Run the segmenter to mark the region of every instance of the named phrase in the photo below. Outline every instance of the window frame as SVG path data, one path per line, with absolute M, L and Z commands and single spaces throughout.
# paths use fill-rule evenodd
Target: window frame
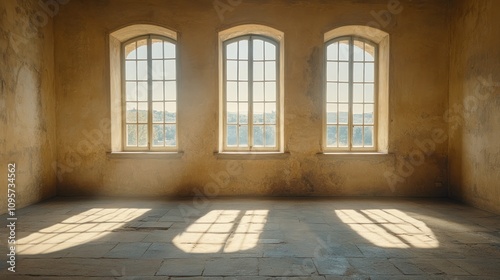
M 121 72 L 121 104 L 122 108 L 121 113 L 121 144 L 123 152 L 174 152 L 179 150 L 179 145 L 178 138 L 179 133 L 178 116 L 178 100 L 179 80 L 178 75 L 179 71 L 178 49 L 178 45 L 176 40 L 167 36 L 152 33 L 148 33 L 133 37 L 121 42 L 120 50 Z M 176 114 L 175 127 L 175 146 L 170 146 L 156 147 L 152 145 L 153 139 L 153 114 L 152 85 L 154 80 L 152 76 L 153 70 L 152 63 L 154 59 L 152 57 L 152 41 L 156 39 L 172 43 L 175 47 L 175 110 Z M 126 127 L 127 123 L 126 114 L 127 113 L 126 106 L 127 101 L 126 98 L 126 65 L 125 48 L 128 44 L 139 41 L 147 38 L 147 56 L 148 76 L 146 81 L 148 85 L 147 101 L 148 105 L 148 118 L 147 122 L 148 134 L 148 145 L 145 147 L 139 147 L 127 146 L 127 132 Z M 165 98 L 162 102 L 166 102 Z M 164 121 L 162 124 L 166 124 Z
M 284 70 L 285 44 L 285 40 L 283 32 L 268 26 L 257 24 L 242 24 L 220 31 L 218 35 L 218 47 L 219 101 L 218 120 L 219 124 L 218 135 L 218 149 L 216 154 L 225 154 L 230 155 L 239 154 L 243 155 L 248 154 L 281 154 L 285 153 L 285 146 L 284 109 L 285 85 L 284 81 L 285 77 Z M 276 66 L 277 72 L 276 82 L 278 86 L 277 99 L 277 118 L 276 122 L 277 130 L 276 135 L 277 147 L 271 150 L 259 150 L 255 149 L 251 150 L 247 149 L 243 150 L 230 149 L 226 149 L 224 132 L 225 128 L 224 120 L 225 116 L 224 110 L 225 106 L 225 80 L 224 42 L 243 35 L 260 35 L 272 39 L 276 44 L 278 53 L 276 59 L 278 61 Z
M 246 34 L 223 41 L 223 72 L 223 121 L 223 145 L 224 151 L 231 152 L 276 152 L 280 150 L 280 141 L 281 137 L 280 128 L 280 97 L 279 99 L 281 85 L 279 80 L 280 74 L 280 49 L 279 42 L 268 36 L 256 34 Z M 275 46 L 275 60 L 276 78 L 274 82 L 276 83 L 276 99 L 274 103 L 276 104 L 275 141 L 276 146 L 267 147 L 263 146 L 253 147 L 253 126 L 255 125 L 253 122 L 253 107 L 254 103 L 253 94 L 253 85 L 255 82 L 253 75 L 253 68 L 255 61 L 253 55 L 253 40 L 256 39 L 261 40 L 265 43 L 269 43 Z M 228 146 L 227 139 L 228 124 L 227 121 L 227 105 L 229 101 L 227 99 L 227 46 L 232 43 L 238 42 L 244 40 L 246 37 L 248 40 L 248 80 L 248 118 L 247 122 L 248 130 L 248 147 Z M 263 83 L 267 82 L 264 77 Z M 265 132 L 265 122 L 263 125 Z M 264 65 L 266 61 L 264 57 Z M 238 84 L 241 80 L 237 80 Z M 235 103 L 239 104 L 239 100 Z M 267 104 L 264 100 L 263 104 Z M 265 141 L 265 136 L 263 140 Z
M 363 152 L 361 151 L 347 152 L 327 150 L 325 143 L 326 136 L 322 135 L 321 143 L 321 153 L 327 155 L 351 154 L 355 155 L 380 154 L 386 154 L 390 153 L 390 117 L 391 113 L 390 102 L 390 96 L 391 92 L 390 83 L 390 34 L 384 31 L 367 25 L 344 25 L 325 32 L 324 35 L 324 43 L 336 38 L 344 36 L 357 36 L 372 41 L 378 45 L 378 54 L 377 80 L 378 84 L 377 91 L 377 104 L 376 109 L 378 110 L 377 117 L 377 149 L 373 152 Z M 326 86 L 326 81 L 322 80 L 322 87 Z M 327 71 L 323 70 L 323 79 L 326 78 L 325 72 Z M 327 131 L 322 126 L 322 134 Z M 322 104 L 321 109 L 325 112 Z M 326 97 L 324 93 L 321 97 Z M 323 63 L 327 60 L 323 59 Z M 326 100 L 321 101 L 326 103 Z
M 379 85 L 379 44 L 365 37 L 354 35 L 342 35 L 325 41 L 324 46 L 324 64 L 323 71 L 324 75 L 323 88 L 323 115 L 322 134 L 323 150 L 327 152 L 374 152 L 378 151 L 378 107 Z M 327 48 L 332 44 L 339 42 L 343 40 L 349 40 L 349 50 L 348 67 L 349 71 L 348 76 L 348 119 L 347 123 L 348 131 L 348 143 L 347 147 L 334 147 L 328 146 L 327 141 L 328 134 L 327 131 L 328 123 L 327 108 L 328 104 L 327 99 L 327 85 L 329 81 L 327 79 L 328 71 L 327 66 L 328 62 L 327 53 Z M 354 146 L 352 141 L 354 128 L 353 116 L 352 115 L 354 102 L 353 99 L 353 85 L 355 84 L 353 75 L 354 69 L 354 41 L 358 41 L 369 44 L 374 47 L 374 79 L 373 124 L 373 129 L 372 136 L 373 146 L 365 147 L 358 147 Z M 365 127 L 364 122 L 361 127 Z M 336 104 L 340 104 L 338 100 Z M 340 126 L 338 123 L 336 127 Z M 362 82 L 364 85 L 365 81 Z

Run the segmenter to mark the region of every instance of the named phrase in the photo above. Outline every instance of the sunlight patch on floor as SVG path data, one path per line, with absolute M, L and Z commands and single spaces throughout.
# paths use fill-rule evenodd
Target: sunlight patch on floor
M 213 210 L 198 219 L 183 232 L 175 237 L 172 242 L 181 250 L 188 253 L 218 253 L 216 252 L 231 253 L 252 249 L 257 245 L 260 235 L 264 229 L 264 226 L 267 220 L 268 210 Z
M 32 255 L 52 253 L 91 242 L 110 234 L 114 230 L 123 227 L 125 224 L 134 220 L 151 210 L 152 209 L 122 208 L 94 208 L 73 216 L 63 221 L 42 229 L 17 240 L 17 253 L 23 255 Z
M 413 218 L 401 211 L 394 209 L 373 209 L 357 210 L 347 209 L 345 210 L 335 210 L 338 217 L 353 230 L 358 234 L 375 245 L 386 248 L 435 248 L 439 247 L 439 242 L 431 229 L 423 222 Z

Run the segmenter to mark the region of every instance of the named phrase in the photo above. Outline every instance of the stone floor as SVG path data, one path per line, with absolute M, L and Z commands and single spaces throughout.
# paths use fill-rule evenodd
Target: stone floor
M 249 279 L 472 279 L 500 279 L 500 216 L 444 200 L 325 199 L 201 199 L 180 201 L 154 200 L 75 199 L 58 198 L 18 210 L 16 229 L 17 249 L 15 273 L 7 271 L 7 230 L 2 228 L 0 275 L 2 279 Z M 6 222 L 7 216 L 2 215 L 1 219 Z

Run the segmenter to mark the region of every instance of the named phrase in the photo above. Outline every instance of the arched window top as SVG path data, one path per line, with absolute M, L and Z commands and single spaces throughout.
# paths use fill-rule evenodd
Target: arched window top
M 341 36 L 326 42 L 326 55 L 328 60 L 345 60 L 345 61 L 349 60 L 349 49 L 348 45 L 352 44 L 352 53 L 354 61 L 361 61 L 374 62 L 376 58 L 377 54 L 377 44 L 371 40 L 360 37 L 354 36 Z
M 130 25 L 119 29 L 111 33 L 110 36 L 116 39 L 121 42 L 129 41 L 134 38 L 149 34 L 153 34 L 165 37 L 175 41 L 177 40 L 177 32 L 160 26 L 148 24 L 133 24 L 135 25 Z
M 284 38 L 284 34 L 283 32 L 268 26 L 256 24 L 244 24 L 246 25 L 241 25 L 230 28 L 219 32 L 219 37 L 221 41 L 224 41 L 239 37 L 246 35 L 260 35 L 271 38 L 278 42 L 282 42 Z
M 388 39 L 389 35 L 388 33 L 381 30 L 369 26 L 355 25 L 350 25 L 348 26 L 344 26 L 336 28 L 325 33 L 324 37 L 324 41 L 326 42 L 339 37 L 348 36 L 352 36 L 364 38 L 369 40 L 377 44 L 379 44 Z

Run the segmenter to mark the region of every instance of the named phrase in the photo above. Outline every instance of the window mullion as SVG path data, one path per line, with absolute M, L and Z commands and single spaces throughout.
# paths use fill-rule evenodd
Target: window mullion
M 147 75 L 148 79 L 148 126 L 147 124 L 148 130 L 148 150 L 151 150 L 152 144 L 151 146 L 153 132 L 152 134 L 152 40 L 151 35 L 149 35 L 147 41 L 147 63 L 148 71 Z
M 249 91 L 248 98 L 248 129 L 247 137 L 248 139 L 249 150 L 252 150 L 253 146 L 253 63 L 254 65 L 253 58 L 253 37 L 251 36 L 249 37 L 248 48 L 248 93 Z
M 349 83 L 348 88 L 349 93 L 348 98 L 349 105 L 348 106 L 348 144 L 349 150 L 352 150 L 353 132 L 353 116 L 352 118 L 353 112 L 353 58 L 354 54 L 353 47 L 354 49 L 353 43 L 353 39 L 351 36 L 349 39 L 349 75 L 348 79 Z

